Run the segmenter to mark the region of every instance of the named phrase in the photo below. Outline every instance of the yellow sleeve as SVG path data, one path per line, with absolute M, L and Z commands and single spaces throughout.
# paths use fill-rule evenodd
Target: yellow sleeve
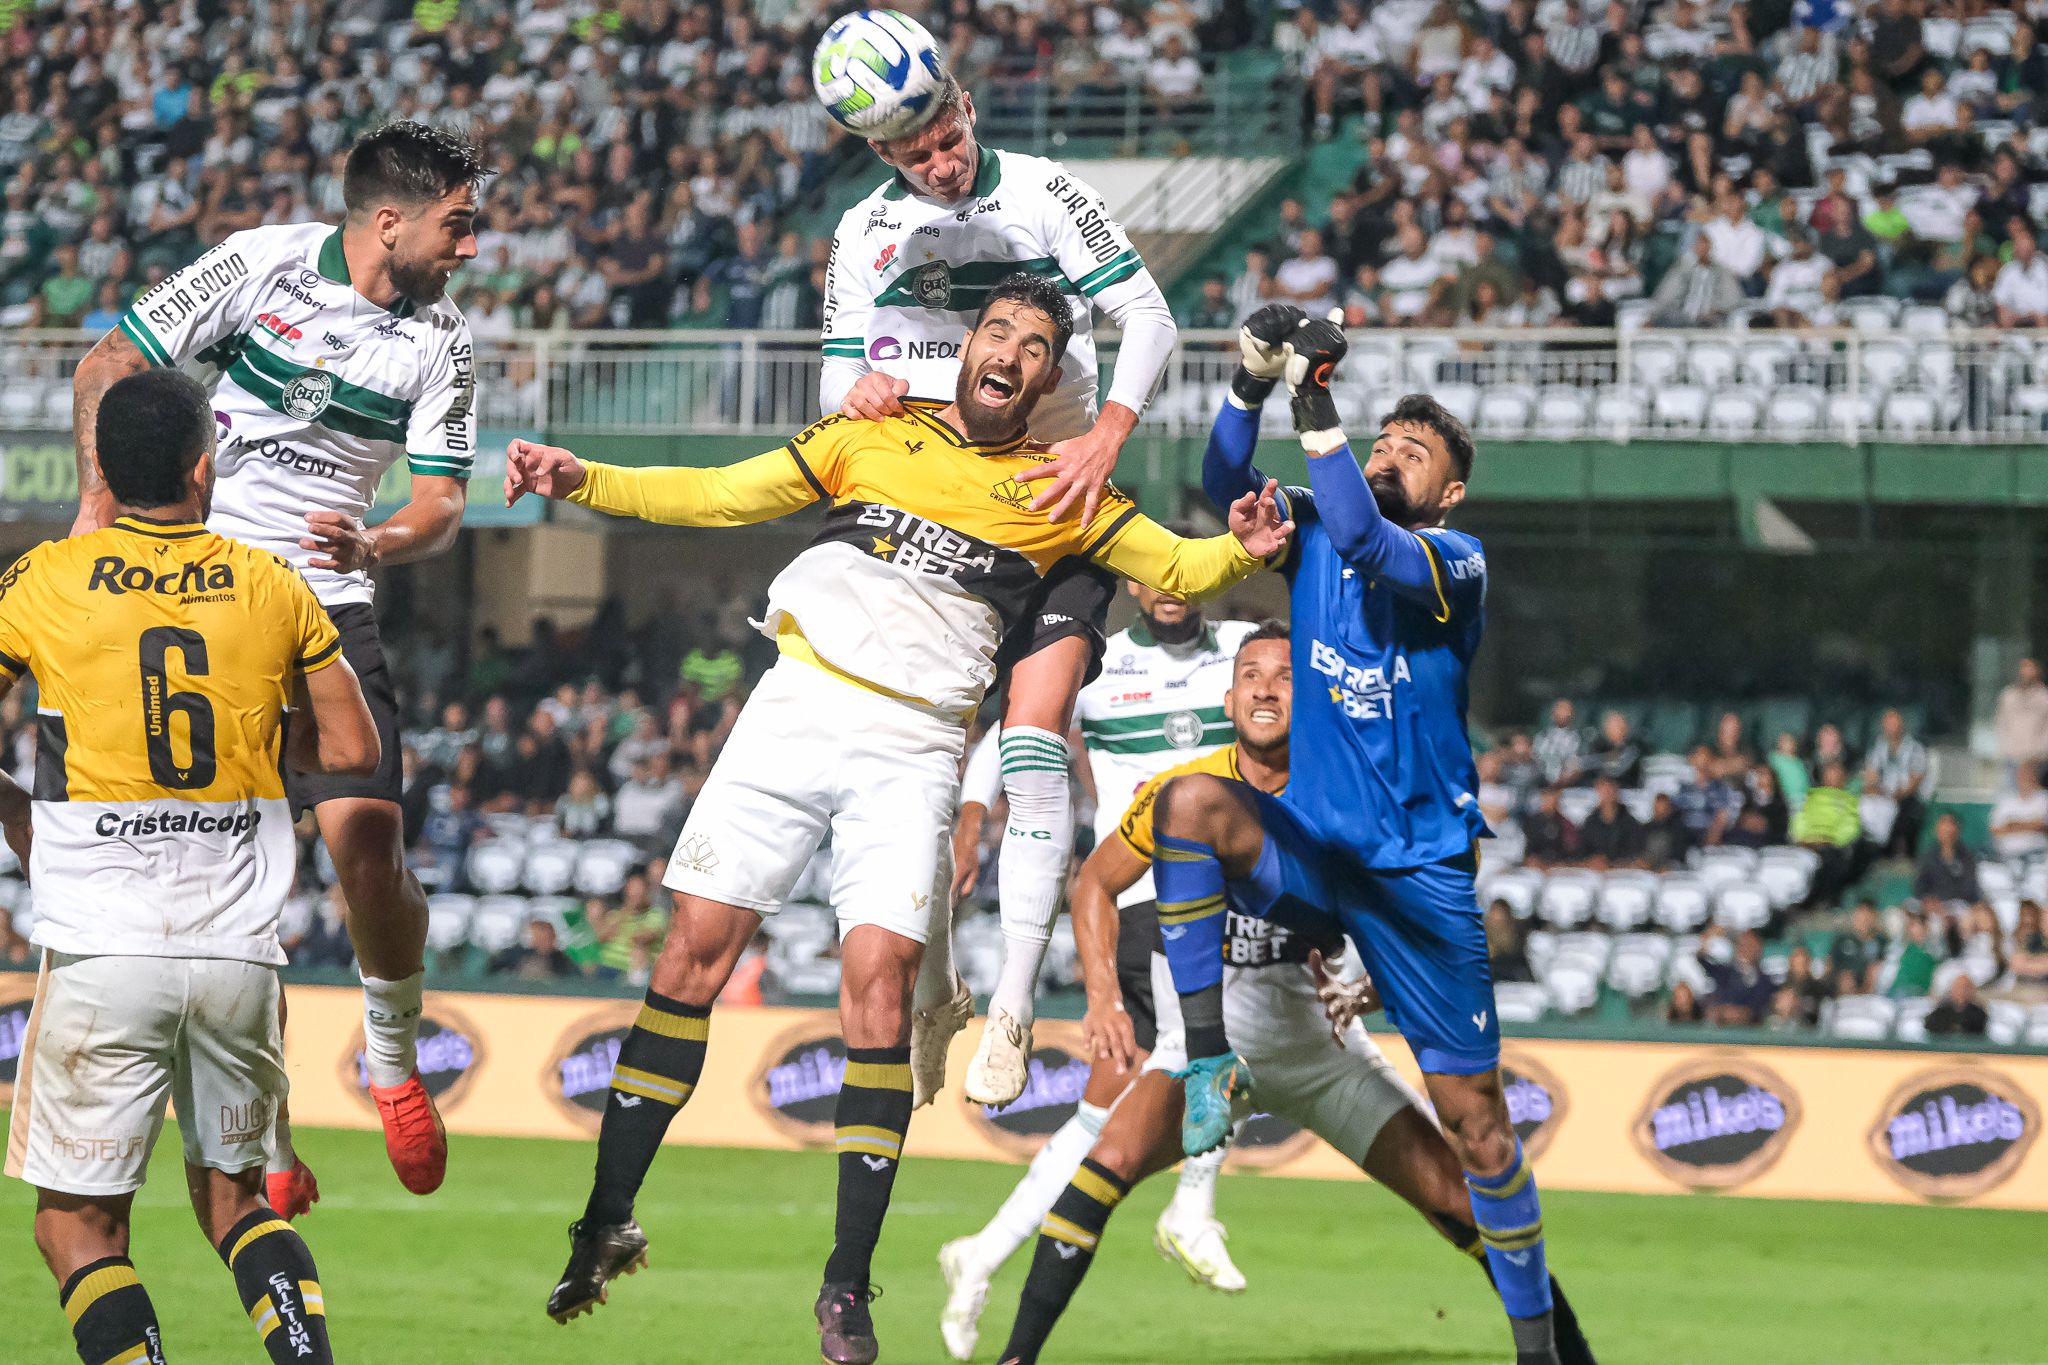
M 1089 528 L 1090 542 L 1084 553 L 1119 573 L 1153 589 L 1198 601 L 1218 594 L 1260 570 L 1264 563 L 1248 553 L 1236 537 L 1228 533 L 1204 539 L 1182 539 L 1126 504 L 1112 516 L 1099 515 L 1096 524 Z
M 1182 769 L 1173 769 L 1155 776 L 1141 787 L 1119 823 L 1117 835 L 1138 858 L 1148 864 L 1153 860 L 1154 846 L 1152 812 L 1158 793 L 1168 779 L 1178 774 Z
M 0 673 L 13 682 L 30 672 L 33 653 L 31 638 L 26 628 L 26 620 L 32 613 L 32 606 L 27 600 L 30 589 L 20 581 L 32 566 L 35 553 L 31 549 L 0 574 Z
M 328 667 L 341 656 L 341 641 L 337 628 L 304 579 L 287 565 L 282 571 L 288 580 L 287 591 L 294 617 L 295 637 L 298 643 L 294 658 L 294 669 L 301 674 L 309 674 Z
M 661 467 L 634 469 L 587 463 L 585 478 L 567 501 L 596 510 L 663 524 L 715 527 L 746 525 L 785 515 L 830 495 L 791 448 L 785 448 L 720 468 Z

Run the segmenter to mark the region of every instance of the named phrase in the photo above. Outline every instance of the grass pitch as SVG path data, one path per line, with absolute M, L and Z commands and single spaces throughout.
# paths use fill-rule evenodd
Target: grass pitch
M 323 1181 L 324 1202 L 300 1224 L 319 1263 L 339 1359 L 431 1365 L 638 1365 L 798 1365 L 817 1360 L 810 1309 L 831 1235 L 834 1164 L 828 1155 L 666 1147 L 642 1192 L 638 1212 L 653 1241 L 650 1268 L 616 1284 L 610 1305 L 564 1329 L 540 1311 L 566 1256 L 565 1226 L 582 1211 L 595 1144 L 457 1137 L 449 1185 L 427 1200 L 406 1195 L 387 1169 L 378 1134 L 301 1129 L 297 1145 Z M 1546 1192 L 1552 1259 L 1604 1364 L 2023 1365 L 2048 1358 L 2048 1216 L 2003 1211 Z M 1060 1365 L 1488 1365 L 1513 1358 L 1504 1322 L 1481 1274 L 1378 1187 L 1226 1175 L 1218 1199 L 1251 1290 L 1233 1299 L 1198 1292 L 1151 1251 L 1149 1226 L 1172 1190 L 1170 1175 L 1141 1186 L 1118 1212 L 1093 1271 L 1045 1354 Z M 1018 1166 L 915 1159 L 901 1172 L 875 1272 L 887 1295 L 875 1307 L 884 1365 L 946 1361 L 935 1323 L 944 1292 L 934 1258 L 940 1242 L 978 1227 L 1022 1173 Z M 157 1306 L 172 1363 L 263 1361 L 227 1274 L 184 1208 L 176 1134 L 167 1130 L 139 1204 L 133 1256 Z M 52 1284 L 31 1244 L 32 1191 L 0 1180 L 0 1363 L 47 1365 L 76 1360 Z M 1030 1248 L 997 1279 L 976 1360 L 993 1362 L 1005 1340 Z

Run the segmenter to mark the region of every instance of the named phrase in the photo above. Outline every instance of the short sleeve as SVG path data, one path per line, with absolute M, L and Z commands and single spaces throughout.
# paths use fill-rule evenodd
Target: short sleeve
M 258 239 L 247 230 L 231 236 L 136 299 L 117 326 L 155 367 L 177 367 L 210 347 L 239 335 L 259 293 L 264 274 L 260 268 Z
M 823 501 L 831 501 L 847 480 L 847 455 L 861 426 L 872 428 L 874 424 L 834 414 L 827 416 L 812 424 L 792 438 L 787 447 L 803 475 Z
M 1167 778 L 1178 773 L 1177 769 L 1153 777 L 1141 787 L 1119 823 L 1117 834 L 1136 856 L 1149 863 L 1152 859 L 1155 848 L 1153 833 L 1153 808 L 1158 794 Z
M 32 671 L 33 653 L 29 625 L 31 586 L 28 580 L 38 557 L 32 549 L 0 573 L 0 672 L 13 682 Z
M 414 403 L 406 434 L 406 454 L 412 474 L 469 479 L 474 460 L 477 435 L 473 343 L 466 323 L 456 314 L 451 330 L 442 314 L 429 319 L 437 352 L 424 373 L 421 393 Z
M 286 581 L 286 594 L 292 610 L 295 646 L 294 667 L 298 672 L 310 674 L 331 665 L 341 655 L 341 640 L 334 623 L 309 586 L 296 570 L 285 564 L 280 570 Z

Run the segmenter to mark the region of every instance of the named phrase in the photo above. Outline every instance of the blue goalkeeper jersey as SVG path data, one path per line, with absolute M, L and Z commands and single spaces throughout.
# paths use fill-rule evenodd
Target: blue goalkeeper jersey
M 1283 798 L 1330 844 L 1342 847 L 1365 868 L 1415 868 L 1469 853 L 1475 838 L 1491 837 L 1477 805 L 1478 781 L 1466 728 L 1469 667 L 1484 630 L 1486 562 L 1478 539 L 1447 527 L 1408 532 L 1382 517 L 1350 449 L 1310 458 L 1311 487 L 1286 489 L 1287 511 L 1298 527 L 1281 570 L 1290 583 L 1294 687 L 1291 780 Z M 1213 429 L 1204 470 L 1205 490 L 1222 507 L 1265 482 L 1251 462 L 1257 439 L 1258 416 L 1227 402 Z

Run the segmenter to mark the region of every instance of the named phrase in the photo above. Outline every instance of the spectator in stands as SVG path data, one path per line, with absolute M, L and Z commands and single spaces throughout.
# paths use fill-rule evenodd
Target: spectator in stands
M 1950 915 L 1950 924 L 1955 927 L 1959 918 L 1963 921 L 1952 937 L 1956 945 L 1953 956 L 1962 962 L 1964 968 L 1981 985 L 1987 986 L 2004 976 L 2007 966 L 2003 933 L 1995 913 L 1988 904 L 1980 902 L 1970 908 L 1965 916 Z
M 1881 735 L 1873 744 L 1864 767 L 1863 793 L 1888 796 L 1898 803 L 1898 813 L 1884 851 L 1888 855 L 1910 858 L 1917 848 L 1926 810 L 1922 789 L 1929 770 L 1929 755 L 1923 743 L 1906 733 L 1903 716 L 1897 708 L 1888 708 L 1881 717 Z
M 1436 306 L 1439 297 L 1453 277 L 1453 268 L 1429 252 L 1426 237 L 1420 225 L 1410 220 L 1397 230 L 1398 253 L 1380 267 L 1380 283 L 1385 292 L 1389 325 L 1410 326 L 1424 325 L 1424 314 Z
M 347 930 L 348 908 L 337 881 L 317 902 L 310 926 L 295 947 L 290 959 L 293 966 L 312 969 L 325 967 L 346 968 L 354 962 L 354 949 Z
M 417 738 L 415 744 L 422 764 L 445 772 L 452 771 L 462 751 L 479 740 L 480 732 L 470 721 L 467 705 L 460 701 L 451 701 L 443 708 L 440 726 Z
M 2020 660 L 2015 682 L 2001 689 L 1994 718 L 1994 733 L 1999 756 L 2006 766 L 2005 778 L 2008 785 L 2014 782 L 2016 768 L 2032 765 L 2037 771 L 2048 758 L 2048 684 L 2044 684 L 2040 665 L 2032 658 Z
M 1546 786 L 1539 795 L 1537 809 L 1523 818 L 1522 827 L 1525 838 L 1524 864 L 1538 869 L 1568 865 L 1578 860 L 1577 829 L 1560 811 L 1560 794 L 1555 786 Z
M 1615 780 L 1603 773 L 1594 784 L 1600 802 L 1577 828 L 1577 855 L 1584 865 L 1601 871 L 1628 866 L 1641 856 L 1643 849 L 1643 826 L 1619 800 L 1619 789 Z
M 1838 760 L 1823 765 L 1818 781 L 1809 791 L 1789 831 L 1794 841 L 1819 853 L 1822 861 L 1814 876 L 1811 898 L 1815 904 L 1829 904 L 1862 873 L 1864 860 L 1860 853 L 1861 823 L 1858 796 L 1848 789 L 1846 771 Z
M 1254 248 L 1246 252 L 1244 269 L 1230 286 L 1229 295 L 1236 318 L 1234 325 L 1239 325 L 1272 298 L 1275 287 L 1270 270 L 1270 256 L 1264 249 Z
M 1732 960 L 1723 962 L 1711 951 L 1713 943 L 1727 934 L 1720 924 L 1710 922 L 1705 928 L 1695 959 L 1714 986 L 1705 1003 L 1706 1021 L 1723 1026 L 1746 1026 L 1760 1023 L 1768 1016 L 1776 986 L 1761 968 L 1762 940 L 1754 930 L 1743 930 L 1735 941 Z
M 1583 782 L 1595 782 L 1602 777 L 1610 779 L 1620 788 L 1634 788 L 1641 785 L 1643 756 L 1641 744 L 1634 738 L 1629 720 L 1621 711 L 1610 709 L 1602 717 L 1601 733 L 1593 740 L 1586 753 L 1579 780 Z
M 1719 767 L 1712 749 L 1705 745 L 1697 745 L 1691 754 L 1692 780 L 1680 788 L 1674 799 L 1677 810 L 1685 825 L 1693 847 L 1709 847 L 1718 845 L 1727 826 L 1740 811 L 1741 799 L 1737 792 L 1718 776 Z
M 700 702 L 717 704 L 735 693 L 744 675 L 744 665 L 736 648 L 721 634 L 715 634 L 708 650 L 702 645 L 693 646 L 681 663 L 679 675 L 682 682 L 698 689 Z
M 1740 193 L 1730 189 L 1723 192 L 1717 205 L 1717 216 L 1700 229 L 1711 245 L 1711 260 L 1736 276 L 1746 297 L 1759 298 L 1765 293 L 1766 279 L 1764 272 L 1769 256 L 1769 244 L 1763 229 L 1748 218 L 1748 206 Z
M 1714 259 L 1714 241 L 1703 232 L 1694 238 L 1692 255 L 1667 272 L 1652 296 L 1651 326 L 1685 328 L 1720 326 L 1745 299 L 1741 278 Z
M 1486 913 L 1485 922 L 1491 980 L 1495 982 L 1535 982 L 1537 978 L 1526 952 L 1524 932 L 1507 901 L 1495 899 Z
M 1852 911 L 1850 929 L 1836 935 L 1831 947 L 1828 962 L 1829 978 L 1838 981 L 1845 977 L 1854 983 L 1853 993 L 1866 994 L 1876 992 L 1880 970 L 1890 950 L 1890 938 L 1881 932 L 1875 902 L 1864 898 Z
M 2009 963 L 2015 987 L 2028 992 L 2039 992 L 2048 986 L 2048 929 L 2044 929 L 2043 907 L 2031 899 L 2020 902 L 2015 930 L 2012 936 Z
M 597 265 L 616 308 L 622 308 L 627 326 L 639 328 L 661 327 L 666 324 L 670 291 L 663 282 L 669 264 L 665 239 L 652 222 L 649 202 L 637 196 L 625 207 L 622 224 Z
M 2048 791 L 2043 790 L 2035 763 L 2021 763 L 2015 770 L 2015 790 L 2001 794 L 1994 802 L 1989 817 L 1993 848 L 2000 858 L 2023 872 L 2048 858 Z
M 610 820 L 611 799 L 588 768 L 578 768 L 572 776 L 564 797 L 557 803 L 555 813 L 556 823 L 564 838 L 573 839 L 595 838 L 606 832 Z
M 1953 977 L 1943 998 L 1925 1017 L 1924 1025 L 1926 1033 L 1932 1036 L 1983 1036 L 1988 1028 L 1989 1016 L 1978 996 L 1978 985 L 1967 972 L 1960 972 Z
M 1714 740 L 1711 750 L 1712 771 L 1714 776 L 1732 785 L 1740 782 L 1757 763 L 1755 751 L 1747 742 L 1741 717 L 1735 711 L 1725 711 L 1717 720 Z
M 1519 731 L 1512 734 L 1498 761 L 1498 781 L 1514 794 L 1514 810 L 1517 815 L 1532 809 L 1534 793 L 1544 785 L 1542 768 L 1527 734 Z
M 447 787 L 441 800 L 432 801 L 430 812 L 423 823 L 421 835 L 422 848 L 416 857 L 420 866 L 434 869 L 439 887 L 444 891 L 453 892 L 464 890 L 468 850 L 489 836 L 489 828 L 471 806 L 472 794 L 466 785 L 454 784 Z
M 1916 898 L 1946 902 L 1974 903 L 1981 897 L 1976 867 L 1976 855 L 1961 841 L 1961 822 L 1953 811 L 1944 811 L 1935 821 L 1935 842 L 1921 858 L 1912 891 Z
M 1794 992 L 1799 1025 L 1809 1028 L 1817 1027 L 1823 1005 L 1835 997 L 1835 982 L 1824 972 L 1817 972 L 1810 949 L 1803 943 L 1796 943 L 1788 955 L 1786 988 Z
M 513 757 L 505 777 L 506 790 L 514 796 L 527 815 L 551 815 L 556 802 L 566 790 L 574 765 L 566 743 L 558 732 L 555 718 L 548 710 L 537 708 L 529 718 L 527 727 L 516 742 Z
M 681 783 L 670 772 L 668 750 L 657 752 L 635 764 L 632 777 L 618 789 L 613 805 L 614 833 L 653 854 L 671 847 L 687 812 L 688 797 Z
M 1995 286 L 2002 265 L 1995 255 L 1985 254 L 1972 259 L 1963 279 L 1957 280 L 1943 297 L 1942 304 L 1952 325 L 1971 328 L 1987 328 L 1998 326 L 1998 303 Z
M 1681 980 L 1673 985 L 1664 1016 L 1667 1024 L 1688 1024 L 1705 1022 L 1705 1014 L 1690 984 Z
M 536 917 L 527 923 L 524 941 L 502 950 L 489 959 L 487 969 L 490 975 L 507 975 L 530 981 L 548 981 L 581 975 L 575 964 L 558 945 L 555 926 L 546 918 Z
M 1303 65 L 1316 110 L 1314 127 L 1317 140 L 1327 140 L 1334 128 L 1334 112 L 1340 96 L 1347 98 L 1354 89 L 1370 115 L 1369 126 L 1375 126 L 1383 102 L 1378 68 L 1387 59 L 1380 31 L 1367 22 L 1362 6 L 1354 0 L 1339 0 L 1335 21 L 1315 32 L 1313 50 L 1304 56 Z
M 1830 210 L 1825 227 L 1820 230 L 1817 251 L 1832 266 L 1839 297 L 1846 299 L 1873 295 L 1880 291 L 1883 276 L 1878 263 L 1876 238 L 1863 226 L 1846 192 L 1823 202 Z M 1822 216 L 1817 206 L 1815 216 Z
M 628 877 L 611 905 L 600 899 L 592 899 L 585 908 L 600 945 L 596 976 L 607 981 L 623 980 L 632 985 L 645 985 L 667 932 L 669 917 L 665 908 L 650 899 L 650 873 L 639 870 Z
M 1228 283 L 1224 276 L 1212 273 L 1203 280 L 1201 300 L 1182 318 L 1182 326 L 1190 330 L 1227 330 L 1237 327 L 1237 312 L 1228 295 Z
M 1154 111 L 1182 132 L 1191 130 L 1193 123 L 1208 113 L 1210 105 L 1202 93 L 1203 77 L 1200 65 L 1188 51 L 1185 39 L 1176 32 L 1168 34 L 1162 47 L 1146 68 L 1145 84 Z
M 1999 271 L 1993 291 L 1997 306 L 1998 327 L 2006 328 L 2032 328 L 2048 326 L 2048 256 L 2038 251 L 2035 234 L 2024 217 L 2008 221 L 2012 256 Z
M 1809 761 L 1809 772 L 1816 781 L 1819 777 L 1822 769 L 1829 763 L 1839 763 L 1847 770 L 1850 762 L 1839 727 L 1830 722 L 1822 725 L 1816 732 L 1813 753 Z
M 1642 844 L 1639 864 L 1648 870 L 1660 872 L 1684 865 L 1687 853 L 1696 843 L 1677 805 L 1669 794 L 1658 792 L 1653 799 L 1651 819 L 1642 826 Z
M 1888 993 L 1892 999 L 1924 998 L 1931 990 L 1933 977 L 1938 962 L 1929 945 L 1930 929 L 1926 915 L 1916 907 L 1907 912 L 1904 923 L 1905 939 Z
M 1796 808 L 1802 804 L 1810 784 L 1810 774 L 1804 762 L 1799 756 L 1798 738 L 1788 732 L 1781 732 L 1767 762 L 1777 780 L 1778 786 L 1789 808 Z
M 1789 838 L 1790 811 L 1778 788 L 1774 772 L 1768 766 L 1759 766 L 1747 775 L 1744 804 L 1724 835 L 1723 843 L 1758 849 L 1786 844 Z
M 1296 303 L 1312 317 L 1323 317 L 1335 304 L 1335 290 L 1339 281 L 1336 262 L 1324 252 L 1321 233 L 1308 227 L 1300 234 L 1298 254 L 1280 265 L 1275 275 L 1275 297 Z
M 1537 736 L 1533 746 L 1545 785 L 1554 786 L 1569 784 L 1578 776 L 1582 765 L 1582 737 L 1575 723 L 1575 710 L 1571 700 L 1560 698 L 1554 702 L 1550 712 L 1550 725 Z
M 1828 286 L 1833 267 L 1826 257 L 1817 254 L 1815 234 L 1802 224 L 1788 224 L 1785 235 L 1791 246 L 1791 257 L 1776 264 L 1763 300 L 1771 310 L 1774 323 L 1780 328 L 1800 328 L 1825 325 L 1820 319 L 1832 319 Z

